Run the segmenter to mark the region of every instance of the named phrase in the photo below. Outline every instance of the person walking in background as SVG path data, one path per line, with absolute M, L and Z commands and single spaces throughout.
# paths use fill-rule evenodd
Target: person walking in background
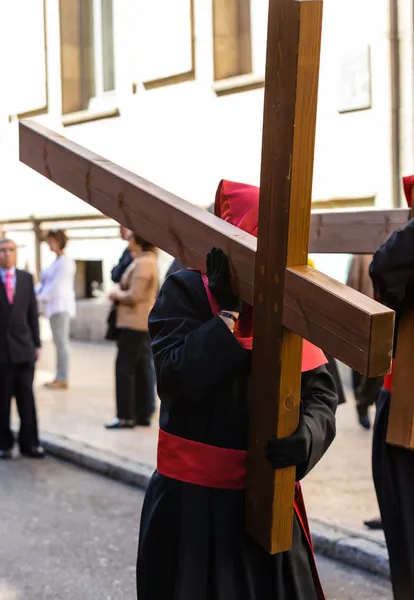
M 158 270 L 156 250 L 154 246 L 137 235 L 132 234 L 129 241 L 129 249 L 133 260 L 122 276 L 119 287 L 110 294 L 110 300 L 117 303 L 117 313 L 116 326 L 118 330 L 118 351 L 116 363 L 116 396 L 117 416 L 113 422 L 105 426 L 108 429 L 118 429 L 131 428 L 136 425 L 149 427 L 155 404 L 155 385 L 148 330 L 148 317 L 154 303 L 158 289 Z
M 15 395 L 20 421 L 20 429 L 18 440 L 21 454 L 29 458 L 44 458 L 43 448 L 39 445 L 37 420 L 33 387 L 35 363 L 39 357 L 41 344 L 40 339 L 37 305 L 32 276 L 27 272 L 16 268 L 16 245 L 12 240 L 0 239 L 0 459 L 11 459 L 14 442 L 14 437 L 10 427 L 11 399 Z
M 373 406 L 376 402 L 380 393 L 383 381 L 383 377 L 374 377 L 370 378 L 362 375 L 353 369 L 352 374 L 352 381 L 353 389 L 356 401 L 356 406 L 359 424 L 365 429 L 369 430 L 371 426 L 369 415 L 369 407 Z M 369 267 L 372 259 L 372 255 L 354 255 L 351 260 L 347 281 L 348 286 L 371 298 L 374 298 L 373 287 L 369 274 Z
M 64 231 L 59 229 L 53 229 L 48 232 L 45 239 L 49 246 L 50 250 L 56 254 L 56 259 L 50 266 L 41 272 L 41 283 L 38 297 L 42 307 L 42 314 L 49 319 L 54 343 L 56 348 L 56 378 L 45 386 L 49 389 L 68 389 L 69 345 L 70 321 L 75 315 L 75 282 L 76 266 L 74 260 L 64 254 L 68 239 Z
M 356 404 L 358 419 L 360 426 L 369 431 L 371 425 L 368 412 L 370 407 L 374 405 L 378 400 L 383 382 L 383 377 L 367 377 L 352 369 L 352 383 Z M 369 273 L 370 264 L 372 259 L 372 255 L 354 255 L 351 260 L 347 281 L 348 286 L 371 298 L 374 297 L 373 285 Z M 381 518 L 374 518 L 364 521 L 364 525 L 369 529 L 374 530 L 378 530 L 382 529 L 382 523 Z

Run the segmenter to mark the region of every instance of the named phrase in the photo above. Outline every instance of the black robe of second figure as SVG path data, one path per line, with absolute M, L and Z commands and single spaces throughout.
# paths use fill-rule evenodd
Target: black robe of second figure
M 414 451 L 390 445 L 386 441 L 391 394 L 384 389 L 378 399 L 373 441 L 373 475 L 390 561 L 391 576 L 395 600 L 414 600 Z M 398 335 L 399 320 L 404 308 L 414 305 L 414 221 L 410 221 L 404 229 L 394 232 L 390 238 L 376 253 L 370 268 L 370 274 L 374 284 L 375 295 L 385 304 L 396 311 L 396 339 Z
M 295 517 L 292 550 L 272 557 L 245 533 L 244 491 L 214 489 L 181 482 L 164 476 L 156 471 L 147 489 L 142 515 L 137 570 L 138 600 L 317 600 L 306 541 L 299 523 Z M 247 449 L 247 392 L 250 372 L 250 352 L 242 348 L 220 317 L 213 317 L 200 274 L 195 271 L 184 271 L 171 275 L 165 282 L 148 321 L 161 401 L 160 428 L 173 435 L 218 447 L 239 450 Z M 323 366 L 302 375 L 302 398 L 306 422 L 312 434 L 312 445 L 308 462 L 297 469 L 298 478 L 303 477 L 321 458 L 335 437 L 335 414 L 337 399 L 333 379 Z

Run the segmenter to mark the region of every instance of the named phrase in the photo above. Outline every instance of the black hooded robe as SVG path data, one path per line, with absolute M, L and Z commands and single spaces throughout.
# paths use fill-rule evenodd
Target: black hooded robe
M 328 361 L 326 367 L 328 371 L 332 376 L 334 380 L 336 386 L 336 390 L 338 395 L 338 405 L 345 404 L 346 400 L 342 379 L 335 359 L 333 356 L 326 353 L 326 357 Z M 178 259 L 174 259 L 171 264 L 167 271 L 165 278 L 169 277 L 172 274 L 182 270 L 189 268 Z
M 395 600 L 414 600 L 414 451 L 391 445 L 386 442 L 391 396 L 390 392 L 384 389 L 378 399 L 376 418 L 374 426 L 372 461 L 374 482 L 389 555 L 392 585 Z M 406 306 L 412 306 L 414 302 L 414 221 L 410 221 L 404 229 L 394 232 L 387 242 L 375 254 L 370 269 L 370 274 L 374 284 L 375 295 L 382 302 L 396 311 L 396 339 L 398 335 L 398 325 L 401 314 Z
M 186 483 L 163 476 L 156 470 L 147 490 L 142 513 L 137 568 L 137 586 L 138 600 L 319 600 L 310 558 L 310 550 L 297 516 L 294 521 L 292 550 L 273 556 L 266 553 L 245 531 L 244 491 L 218 489 Z M 149 326 L 156 369 L 159 395 L 161 399 L 160 429 L 172 435 L 221 448 L 243 450 L 247 448 L 247 392 L 250 369 L 250 352 L 242 348 L 220 317 L 213 317 L 200 274 L 195 271 L 182 271 L 169 276 L 164 284 L 149 319 Z M 302 399 L 306 422 L 312 433 L 312 446 L 307 464 L 299 466 L 298 471 L 303 477 L 319 461 L 335 437 L 335 414 L 337 399 L 334 381 L 323 365 L 302 375 Z

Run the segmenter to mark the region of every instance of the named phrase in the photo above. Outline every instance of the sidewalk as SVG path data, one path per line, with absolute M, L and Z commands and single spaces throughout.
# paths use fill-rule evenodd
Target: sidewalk
M 86 465 L 85 461 L 79 460 L 79 454 L 89 455 L 89 462 L 104 461 L 106 472 L 119 468 L 137 475 L 130 480 L 137 482 L 143 474 L 147 477 L 156 464 L 157 418 L 151 428 L 138 428 L 134 430 L 108 431 L 102 426 L 114 417 L 114 365 L 116 350 L 114 345 L 75 342 L 71 343 L 71 385 L 68 391 L 48 391 L 41 386 L 53 377 L 54 352 L 50 342 L 46 342 L 43 351 L 36 378 L 36 394 L 42 440 L 50 443 L 50 449 L 67 458 L 76 450 L 78 461 Z M 371 433 L 361 429 L 356 420 L 353 397 L 350 392 L 346 405 L 339 407 L 337 415 L 337 437 L 329 452 L 302 484 L 317 546 L 320 551 L 339 557 L 344 553 L 343 544 L 351 539 L 357 548 L 362 545 L 362 553 L 377 554 L 369 560 L 368 569 L 386 575 L 388 567 L 383 532 L 368 532 L 363 526 L 362 521 L 379 515 L 371 474 Z M 353 553 L 357 552 L 356 562 L 361 566 L 361 556 L 354 548 Z M 66 447 L 66 452 L 59 451 L 59 447 Z M 379 560 L 381 566 L 375 567 Z

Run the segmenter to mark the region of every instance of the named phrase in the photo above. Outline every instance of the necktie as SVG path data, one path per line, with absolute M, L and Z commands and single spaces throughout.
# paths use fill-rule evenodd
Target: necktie
M 5 276 L 5 287 L 8 300 L 10 304 L 13 304 L 14 296 L 13 275 L 14 274 L 10 271 L 6 271 Z

